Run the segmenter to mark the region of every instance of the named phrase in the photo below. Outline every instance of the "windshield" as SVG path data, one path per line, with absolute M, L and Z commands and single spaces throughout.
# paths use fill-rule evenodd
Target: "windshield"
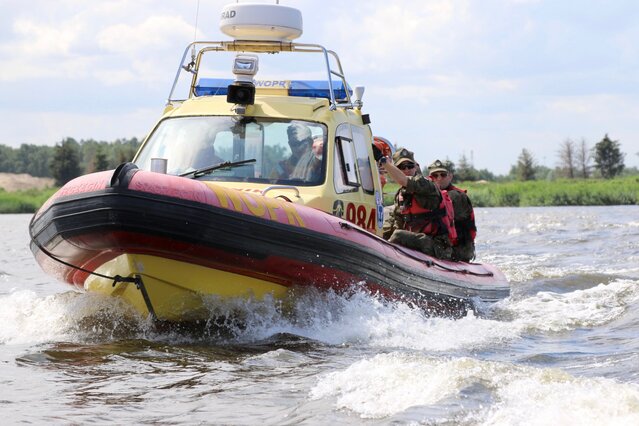
M 152 158 L 163 158 L 167 160 L 167 174 L 178 175 L 228 162 L 230 166 L 218 168 L 204 174 L 193 174 L 199 180 L 232 181 L 302 185 L 318 185 L 324 181 L 325 171 L 326 127 L 322 124 L 297 120 L 280 120 L 251 117 L 199 116 L 171 118 L 162 121 L 152 134 L 135 160 L 135 164 L 141 169 L 150 170 Z

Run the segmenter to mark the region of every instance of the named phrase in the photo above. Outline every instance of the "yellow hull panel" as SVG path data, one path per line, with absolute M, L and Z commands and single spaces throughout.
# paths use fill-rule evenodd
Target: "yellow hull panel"
M 277 299 L 284 299 L 289 291 L 286 286 L 250 277 L 178 261 L 146 255 L 123 254 L 106 263 L 95 271 L 101 274 L 112 276 L 119 275 L 123 277 L 141 276 L 157 319 L 171 321 L 190 321 L 209 318 L 209 312 L 206 307 L 205 298 L 213 296 L 220 299 L 243 298 L 260 300 L 267 296 Z M 148 316 L 149 312 L 141 291 L 132 283 L 119 283 L 114 286 L 112 281 L 91 274 L 85 282 L 84 286 L 87 291 L 120 297 L 130 304 L 143 316 Z

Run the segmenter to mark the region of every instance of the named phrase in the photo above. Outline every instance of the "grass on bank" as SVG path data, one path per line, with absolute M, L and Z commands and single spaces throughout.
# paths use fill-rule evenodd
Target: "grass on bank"
M 456 184 L 460 188 L 466 189 L 475 207 L 513 207 L 538 206 L 634 205 L 639 204 L 639 175 L 607 180 L 601 179 L 560 179 L 552 181 L 547 181 L 475 182 L 464 182 Z M 393 204 L 393 198 L 398 186 L 392 182 L 384 187 L 384 199 L 385 205 Z
M 25 191 L 7 192 L 0 188 L 0 213 L 34 213 L 58 188 L 49 188 L 41 190 L 34 189 Z
M 549 206 L 612 205 L 639 205 L 639 175 L 608 180 L 598 179 L 561 179 L 552 181 L 500 182 L 459 182 L 457 186 L 467 190 L 475 207 L 504 207 Z M 53 188 L 12 192 L 7 192 L 0 188 L 0 213 L 34 213 L 58 188 Z M 395 183 L 389 182 L 384 189 L 384 205 L 393 205 L 393 199 L 398 187 Z

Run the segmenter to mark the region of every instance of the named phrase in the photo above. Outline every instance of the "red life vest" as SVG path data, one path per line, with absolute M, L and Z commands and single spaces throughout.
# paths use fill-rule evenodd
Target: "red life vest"
M 430 210 L 422 207 L 419 203 L 415 202 L 412 194 L 406 194 L 404 190 L 398 192 L 398 200 L 401 208 L 400 211 L 404 224 L 404 229 L 413 232 L 422 233 L 433 236 L 442 235 L 447 235 L 452 245 L 457 245 L 457 233 L 454 222 L 454 211 L 452 202 L 446 190 L 441 190 L 442 200 L 438 208 L 434 210 Z
M 457 231 L 458 243 L 466 242 L 469 238 L 474 243 L 477 231 L 475 220 L 474 210 L 471 202 L 468 197 L 468 202 L 471 208 L 471 212 L 469 220 L 455 222 L 455 227 Z M 467 190 L 462 189 L 450 184 L 447 190 L 455 190 L 466 194 Z

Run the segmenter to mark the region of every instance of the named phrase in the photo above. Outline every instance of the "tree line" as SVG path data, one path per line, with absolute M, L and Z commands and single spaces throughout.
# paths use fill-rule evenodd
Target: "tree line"
M 538 163 L 531 151 L 524 148 L 518 157 L 516 164 L 512 165 L 509 174 L 505 176 L 496 176 L 487 170 L 476 170 L 468 159 L 463 154 L 457 164 L 447 159 L 448 166 L 453 171 L 456 181 L 477 181 L 481 180 L 494 181 L 509 181 L 552 180 L 556 178 L 583 179 L 594 177 L 610 179 L 623 174 L 639 174 L 637 168 L 627 169 L 624 162 L 626 153 L 622 153 L 619 141 L 613 140 L 606 134 L 602 140 L 590 147 L 584 138 L 578 143 L 570 139 L 564 140 L 559 146 L 557 153 L 557 164 L 554 169 Z
M 54 178 L 58 186 L 78 176 L 88 173 L 112 169 L 123 162 L 131 161 L 141 143 L 137 138 L 125 139 L 118 139 L 112 142 L 98 141 L 92 139 L 76 141 L 72 138 L 65 138 L 54 146 L 23 144 L 17 149 L 0 144 L 0 172 L 11 173 L 26 173 L 33 176 Z M 549 180 L 562 177 L 571 179 L 580 178 L 599 177 L 609 179 L 622 174 L 639 174 L 636 168 L 627 170 L 624 163 L 625 153 L 621 152 L 619 141 L 613 140 L 607 135 L 591 149 L 583 138 L 578 144 L 569 138 L 561 143 L 557 152 L 557 166 L 553 168 L 538 164 L 532 153 L 524 148 L 507 176 L 497 176 L 486 169 L 477 170 L 463 153 L 457 163 L 447 160 L 448 168 L 453 171 L 456 181 L 508 181 Z
M 33 176 L 54 178 L 57 185 L 61 185 L 78 176 L 88 173 L 112 169 L 123 162 L 131 161 L 141 143 L 137 138 L 125 139 L 118 139 L 112 142 L 98 141 L 92 139 L 76 141 L 72 138 L 65 138 L 54 146 L 23 144 L 17 148 L 0 145 L 0 172 L 11 173 L 26 173 Z

